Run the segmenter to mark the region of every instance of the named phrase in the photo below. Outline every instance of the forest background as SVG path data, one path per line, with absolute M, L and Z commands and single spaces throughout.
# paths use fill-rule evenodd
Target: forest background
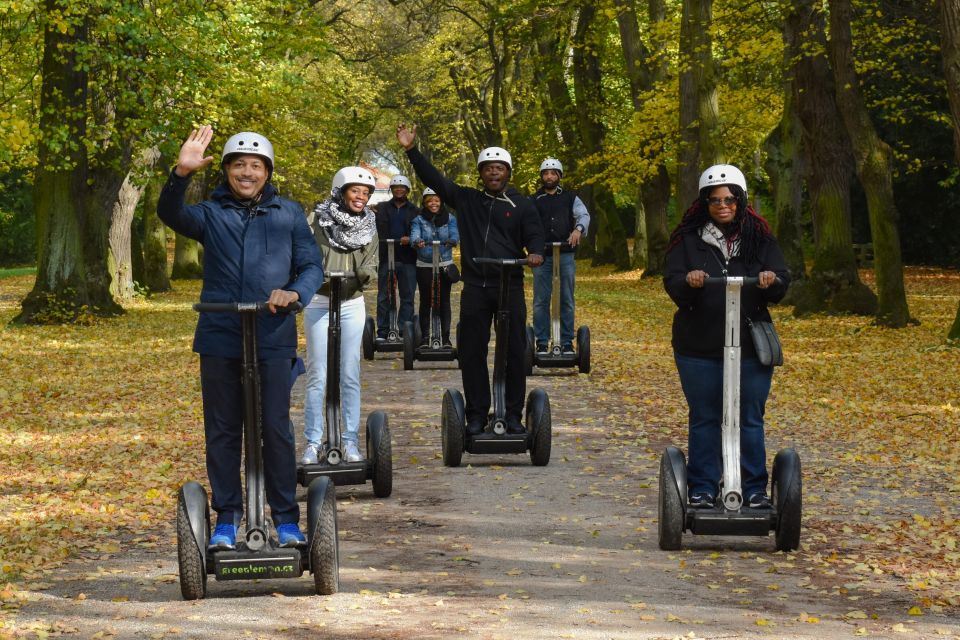
M 927 0 L 864 2 L 670 0 L 578 2 L 443 0 L 242 3 L 45 0 L 41 2 L 0 1 L 0 266 L 37 265 L 37 278 L 17 320 L 53 324 L 119 313 L 132 295 L 169 289 L 168 233 L 154 215 L 154 203 L 180 143 L 196 124 L 214 125 L 214 151 L 232 131 L 255 130 L 270 136 L 277 150 L 277 182 L 284 193 L 308 207 L 326 195 L 331 175 L 342 165 L 364 162 L 411 172 L 391 135 L 398 120 L 418 123 L 421 147 L 441 169 L 464 184 L 477 180 L 472 160 L 485 145 L 505 146 L 515 156 L 515 184 L 530 192 L 537 187 L 537 168 L 544 156 L 556 156 L 565 163 L 565 185 L 580 190 L 596 220 L 585 254 L 597 263 L 659 275 L 668 233 L 695 195 L 697 177 L 704 166 L 727 161 L 745 169 L 754 206 L 773 224 L 798 283 L 790 301 L 798 315 L 819 311 L 873 315 L 879 324 L 898 328 L 912 322 L 903 287 L 903 265 L 960 266 L 960 240 L 956 118 L 960 87 L 957 2 Z M 177 237 L 173 277 L 198 276 L 200 249 Z M 215 169 L 195 180 L 193 198 L 202 198 L 220 179 Z M 857 259 L 876 266 L 876 287 L 860 282 Z

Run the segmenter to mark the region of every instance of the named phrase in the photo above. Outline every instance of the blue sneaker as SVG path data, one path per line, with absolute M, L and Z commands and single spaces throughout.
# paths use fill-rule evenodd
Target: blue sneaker
M 236 542 L 237 528 L 234 524 L 222 523 L 217 524 L 209 542 L 208 549 L 215 550 L 232 550 L 236 548 Z
M 294 547 L 306 544 L 306 540 L 297 523 L 285 523 L 277 526 L 278 541 L 280 547 Z

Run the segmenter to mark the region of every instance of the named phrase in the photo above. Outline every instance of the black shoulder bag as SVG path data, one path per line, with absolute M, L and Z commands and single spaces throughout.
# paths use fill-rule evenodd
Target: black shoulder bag
M 783 354 L 781 342 L 771 321 L 763 320 L 753 320 L 748 317 L 746 321 L 748 325 L 758 360 L 763 366 L 781 366 L 783 362 Z

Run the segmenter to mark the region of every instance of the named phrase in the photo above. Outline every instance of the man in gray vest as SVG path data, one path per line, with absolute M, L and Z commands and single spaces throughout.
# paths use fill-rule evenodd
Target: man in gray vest
M 574 316 L 575 249 L 586 234 L 590 223 L 590 216 L 584 204 L 575 192 L 560 188 L 563 171 L 561 161 L 548 157 L 540 166 L 541 188 L 534 194 L 533 199 L 540 216 L 547 242 L 563 242 L 567 244 L 560 247 L 560 301 L 561 343 L 562 353 L 573 354 Z M 548 244 L 543 265 L 534 268 L 533 323 L 537 352 L 547 353 L 550 336 L 550 311 L 552 288 L 553 256 Z

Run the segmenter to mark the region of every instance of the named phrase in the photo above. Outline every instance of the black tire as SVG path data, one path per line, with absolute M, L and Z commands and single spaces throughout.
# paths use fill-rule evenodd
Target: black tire
M 412 320 L 413 329 L 415 342 L 414 341 L 415 348 L 422 343 L 423 337 L 419 319 L 419 315 L 415 314 Z
M 533 328 L 529 324 L 526 328 L 526 346 L 524 363 L 525 373 L 526 376 L 531 376 L 533 373 L 534 361 L 535 339 Z
M 313 479 L 308 490 L 308 505 L 318 504 L 317 512 L 312 514 L 315 519 L 311 527 L 309 544 L 310 566 L 315 582 L 315 590 L 318 595 L 329 595 L 337 593 L 339 589 L 339 571 L 338 532 L 335 491 L 333 484 L 326 476 Z
M 799 549 L 802 521 L 802 479 L 800 458 L 794 449 L 788 448 L 778 452 L 774 460 L 772 474 L 772 500 L 777 512 L 777 519 L 775 533 L 775 546 L 777 551 L 793 551 Z
M 403 366 L 404 370 L 412 370 L 414 362 L 416 345 L 414 332 L 412 323 L 406 322 L 403 327 L 403 334 L 402 338 L 403 348 Z
M 590 356 L 590 334 L 589 327 L 583 325 L 578 328 L 576 336 L 578 359 L 578 367 L 580 373 L 589 374 L 591 369 Z
M 456 467 L 460 465 L 464 448 L 466 430 L 463 397 L 459 390 L 453 389 L 447 389 L 443 395 L 441 413 L 442 456 L 444 465 L 450 467 Z
M 526 404 L 526 426 L 530 439 L 530 447 L 529 451 L 531 462 L 534 466 L 545 466 L 549 463 L 552 445 L 552 419 L 549 398 L 546 392 L 540 388 L 535 388 L 528 396 Z
M 207 576 L 204 560 L 196 541 L 191 526 L 183 496 L 182 491 L 178 498 L 177 517 L 176 521 L 177 529 L 177 541 L 179 578 L 181 593 L 184 600 L 197 600 L 205 597 Z M 207 529 L 207 538 L 209 538 L 209 512 L 207 514 L 205 525 Z
M 362 340 L 362 345 L 363 355 L 366 360 L 373 360 L 375 351 L 375 323 L 373 318 L 367 315 L 364 325 Z
M 685 516 L 684 504 L 685 496 L 681 497 L 678 488 L 681 484 L 677 480 L 668 447 L 661 456 L 659 479 L 658 510 L 658 543 L 661 550 L 680 550 Z M 685 461 L 682 452 L 677 451 L 683 461 L 682 466 L 685 470 Z
M 389 497 L 392 492 L 392 453 L 391 436 L 386 413 L 380 410 L 369 413 L 366 425 L 366 437 L 367 457 L 370 462 L 372 470 L 372 484 L 375 496 L 381 498 Z

